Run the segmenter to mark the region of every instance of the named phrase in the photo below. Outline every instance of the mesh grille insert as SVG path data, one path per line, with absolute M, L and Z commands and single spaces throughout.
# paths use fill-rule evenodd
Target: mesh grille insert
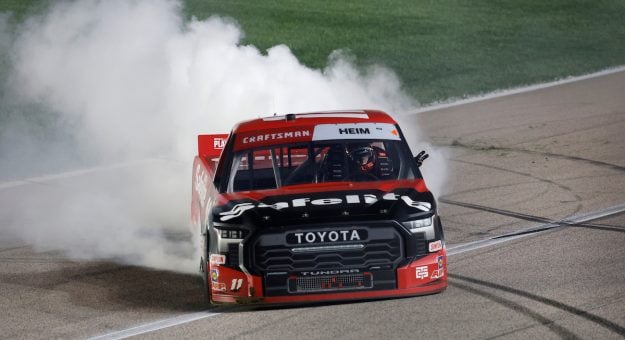
M 326 276 L 309 276 L 311 277 L 294 276 L 290 277 L 288 284 L 290 293 L 324 291 L 328 291 L 350 289 L 363 289 L 372 288 L 373 284 L 373 281 L 371 273 L 359 273 L 357 274 L 346 274 Z
M 230 243 L 229 242 L 228 247 L 227 265 L 233 268 L 238 268 L 239 266 L 239 244 L 237 243 Z

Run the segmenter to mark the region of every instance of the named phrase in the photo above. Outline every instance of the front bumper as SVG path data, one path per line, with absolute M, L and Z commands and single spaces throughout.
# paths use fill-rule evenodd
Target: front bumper
M 263 287 L 263 276 L 248 274 L 228 267 L 215 264 L 210 265 L 209 277 L 211 293 L 211 299 L 212 303 L 237 304 L 281 304 L 357 300 L 422 295 L 441 292 L 447 288 L 447 274 L 446 249 L 432 253 L 395 270 L 396 284 L 394 289 L 371 290 L 361 289 L 331 290 L 305 293 L 266 296 Z M 370 273 L 372 280 L 376 281 L 376 272 Z M 336 274 L 334 278 L 340 278 L 342 274 Z M 325 276 L 331 280 L 333 275 Z

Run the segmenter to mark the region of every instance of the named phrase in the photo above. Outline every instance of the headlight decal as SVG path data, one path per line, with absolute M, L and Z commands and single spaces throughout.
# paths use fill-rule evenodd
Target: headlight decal
M 406 221 L 402 223 L 410 232 L 415 233 L 425 233 L 425 239 L 430 240 L 435 239 L 434 223 L 434 216 L 429 216 L 429 217 L 421 219 Z

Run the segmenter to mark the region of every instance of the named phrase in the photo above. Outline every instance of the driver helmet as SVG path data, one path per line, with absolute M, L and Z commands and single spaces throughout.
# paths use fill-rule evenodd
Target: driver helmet
M 376 154 L 374 149 L 370 146 L 361 146 L 352 150 L 349 155 L 352 161 L 362 172 L 371 172 L 375 166 L 376 158 Z

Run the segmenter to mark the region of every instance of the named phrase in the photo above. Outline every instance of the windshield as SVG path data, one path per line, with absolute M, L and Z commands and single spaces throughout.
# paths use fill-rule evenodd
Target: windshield
M 330 182 L 352 181 L 356 182 L 420 178 L 420 174 L 413 164 L 410 154 L 403 142 L 391 140 L 337 140 L 272 146 L 241 151 L 235 154 L 230 170 L 227 192 L 270 189 L 291 185 Z

